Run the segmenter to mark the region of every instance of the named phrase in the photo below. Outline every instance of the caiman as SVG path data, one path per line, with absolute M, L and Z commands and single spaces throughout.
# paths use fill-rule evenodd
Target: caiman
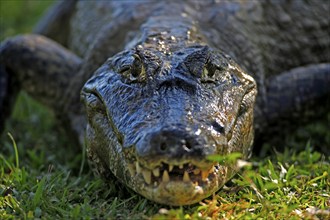
M 9 38 L 1 44 L 0 108 L 2 131 L 4 122 L 8 117 L 19 90 L 24 90 L 31 96 L 52 109 L 72 138 L 87 146 L 87 155 L 94 171 L 106 179 L 116 176 L 123 184 L 149 199 L 162 204 L 175 205 L 193 204 L 209 196 L 223 186 L 237 170 L 236 166 L 216 163 L 208 159 L 210 155 L 227 155 L 234 152 L 240 152 L 244 160 L 251 154 L 255 132 L 260 138 L 264 132 L 272 130 L 272 126 L 281 126 L 272 135 L 286 126 L 329 111 L 330 79 L 330 4 L 328 0 L 303 1 L 297 0 L 221 1 L 61 1 L 54 6 L 36 27 L 34 33 Z

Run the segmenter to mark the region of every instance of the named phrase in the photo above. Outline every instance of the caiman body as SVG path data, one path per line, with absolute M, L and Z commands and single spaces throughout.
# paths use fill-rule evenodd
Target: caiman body
M 221 165 L 207 159 L 209 155 L 240 152 L 246 160 L 250 155 L 254 137 L 254 126 L 260 136 L 271 125 L 304 117 L 307 113 L 312 116 L 329 110 L 330 77 L 329 52 L 329 2 L 325 1 L 275 1 L 187 1 L 180 3 L 173 1 L 164 2 L 98 1 L 65 1 L 55 6 L 37 27 L 35 32 L 51 38 L 69 48 L 68 50 L 49 39 L 38 35 L 25 35 L 9 39 L 1 44 L 1 78 L 5 85 L 0 97 L 1 117 L 5 118 L 9 114 L 11 105 L 19 89 L 13 85 L 19 86 L 40 101 L 52 108 L 71 134 L 82 143 L 86 140 L 88 157 L 96 173 L 108 179 L 114 174 L 120 181 L 140 194 L 156 202 L 172 205 L 182 205 L 195 203 L 215 192 L 225 184 L 237 170 L 234 165 Z M 314 109 L 321 99 L 327 104 Z

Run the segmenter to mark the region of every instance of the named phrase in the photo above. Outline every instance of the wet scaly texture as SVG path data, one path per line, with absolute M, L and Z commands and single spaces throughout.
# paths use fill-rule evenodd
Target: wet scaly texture
M 256 93 L 256 85 L 253 79 L 242 71 L 231 59 L 220 51 L 210 48 L 201 34 L 196 31 L 198 27 L 186 17 L 180 16 L 166 21 L 151 17 L 141 28 L 142 36 L 138 39 L 134 39 L 135 46 L 116 55 L 108 60 L 85 85 L 82 91 L 82 96 L 86 106 L 89 124 L 87 131 L 89 154 L 91 158 L 99 157 L 103 166 L 107 167 L 126 184 L 137 192 L 157 202 L 174 205 L 192 204 L 208 196 L 220 188 L 235 172 L 235 166 L 227 167 L 208 161 L 206 157 L 213 154 L 228 154 L 237 151 L 248 157 L 253 139 L 253 109 Z
M 274 128 L 282 131 L 294 122 L 306 120 L 329 109 L 329 32 L 329 20 L 324 15 L 329 13 L 329 3 L 297 0 L 289 1 L 188 1 L 184 3 L 172 1 L 165 2 L 123 1 L 80 1 L 60 2 L 36 29 L 37 33 L 59 41 L 72 51 L 67 50 L 47 38 L 33 35 L 11 38 L 0 45 L 0 84 L 5 85 L 0 93 L 1 118 L 9 114 L 11 107 L 2 103 L 12 103 L 20 87 L 52 109 L 68 131 L 68 135 L 82 144 L 86 140 L 88 157 L 95 172 L 108 179 L 114 175 L 127 186 L 151 200 L 170 205 L 182 205 L 195 203 L 217 191 L 237 171 L 234 165 L 221 165 L 207 160 L 207 156 L 215 154 L 225 155 L 235 152 L 241 152 L 244 159 L 250 156 L 255 127 L 260 140 L 264 133 L 274 134 Z M 81 105 L 79 93 L 82 87 L 81 98 L 85 108 Z M 6 85 L 16 82 L 17 86 Z

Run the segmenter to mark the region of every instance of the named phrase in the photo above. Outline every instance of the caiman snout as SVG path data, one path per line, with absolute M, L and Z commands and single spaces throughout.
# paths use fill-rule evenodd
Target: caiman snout
M 204 156 L 206 154 L 206 150 L 210 153 L 209 151 L 215 151 L 215 147 L 205 147 L 206 142 L 203 138 L 192 132 L 187 129 L 177 129 L 160 129 L 155 131 L 151 131 L 145 135 L 139 141 L 136 146 L 137 156 L 147 159 L 157 159 L 162 158 L 172 160 L 179 160 Z

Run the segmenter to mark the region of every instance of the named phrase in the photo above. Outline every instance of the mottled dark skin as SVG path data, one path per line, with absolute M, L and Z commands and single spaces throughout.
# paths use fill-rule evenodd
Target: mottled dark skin
M 113 173 L 120 181 L 148 199 L 168 205 L 183 205 L 195 203 L 212 194 L 224 185 L 237 171 L 236 165 L 221 165 L 206 159 L 210 154 L 226 155 L 233 152 L 240 152 L 246 160 L 251 153 L 255 130 L 259 139 L 283 125 L 298 119 L 302 121 L 329 110 L 330 82 L 330 45 L 329 20 L 325 15 L 329 14 L 329 1 L 265 1 L 193 1 L 180 4 L 174 1 L 162 2 L 83 1 L 79 2 L 59 3 L 36 29 L 36 33 L 44 35 L 68 47 L 70 51 L 40 35 L 28 35 L 11 38 L 0 45 L 0 84 L 7 85 L 0 90 L 0 110 L 2 118 L 6 118 L 10 111 L 10 106 L 17 91 L 11 85 L 15 84 L 46 105 L 52 108 L 72 136 L 82 144 L 85 136 L 88 157 L 95 172 L 109 180 Z M 58 20 L 71 27 L 61 29 Z

